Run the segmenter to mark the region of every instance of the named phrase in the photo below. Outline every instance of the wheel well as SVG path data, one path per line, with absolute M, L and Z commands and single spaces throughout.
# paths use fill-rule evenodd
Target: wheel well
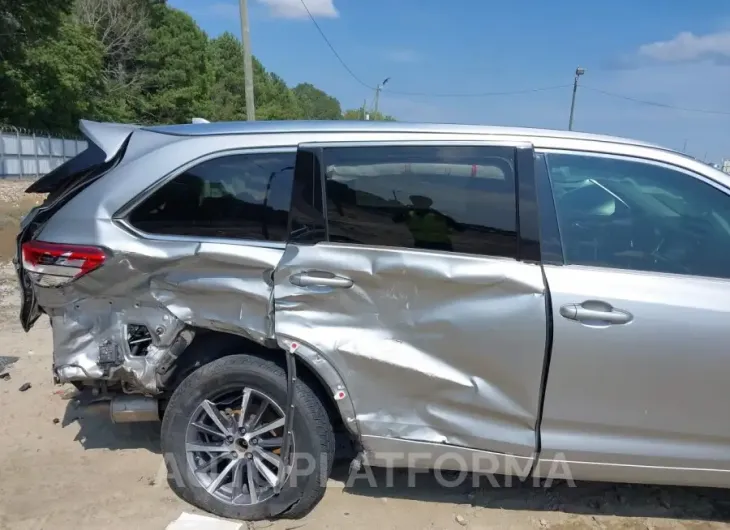
M 192 343 L 180 354 L 174 365 L 174 369 L 165 387 L 165 393 L 169 396 L 186 377 L 204 365 L 228 355 L 244 353 L 261 357 L 274 361 L 286 370 L 286 352 L 279 347 L 268 347 L 241 336 L 197 327 Z M 343 421 L 330 389 L 317 373 L 305 362 L 295 356 L 297 375 L 298 379 L 307 384 L 317 396 L 324 406 L 335 432 L 346 431 Z

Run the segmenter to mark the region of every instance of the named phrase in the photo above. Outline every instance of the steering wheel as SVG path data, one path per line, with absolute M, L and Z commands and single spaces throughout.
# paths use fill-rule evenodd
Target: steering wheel
M 691 274 L 691 270 L 688 266 L 677 260 L 668 257 L 655 251 L 650 254 L 650 255 L 656 265 L 664 264 L 668 267 L 662 267 L 662 269 L 673 272 L 683 273 L 687 274 Z

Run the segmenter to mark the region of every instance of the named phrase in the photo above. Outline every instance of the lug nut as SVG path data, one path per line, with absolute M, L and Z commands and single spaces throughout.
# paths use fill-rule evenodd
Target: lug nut
M 250 443 L 254 445 L 257 445 L 258 443 L 258 439 L 256 438 L 254 438 L 250 440 Z
M 227 436 L 226 438 L 226 442 L 229 443 L 229 444 L 234 442 L 234 438 L 231 436 Z
M 231 458 L 237 459 L 238 458 L 238 454 L 235 451 L 230 453 Z
M 250 460 L 250 459 L 254 458 L 253 457 L 252 453 L 247 453 L 246 456 L 246 458 Z
M 239 429 L 239 433 L 243 435 L 246 434 L 246 428 L 244 427 L 240 427 Z

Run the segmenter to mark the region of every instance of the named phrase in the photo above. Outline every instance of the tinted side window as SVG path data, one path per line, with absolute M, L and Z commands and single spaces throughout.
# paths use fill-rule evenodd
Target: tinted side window
M 660 272 L 730 278 L 730 197 L 717 189 L 687 174 L 664 167 L 642 162 L 581 155 L 549 154 L 548 161 L 556 209 L 566 263 Z
M 288 212 L 290 203 L 295 153 L 258 153 L 226 156 L 205 161 L 187 170 L 164 185 L 134 209 L 129 218 L 130 224 L 147 233 L 238 239 L 251 239 L 281 241 L 286 239 Z
M 517 252 L 515 180 L 514 175 L 514 149 L 498 147 L 442 146 L 398 146 L 394 147 L 362 147 L 330 148 L 324 150 L 325 179 L 329 236 L 331 241 L 363 244 L 439 250 L 486 255 L 516 257 Z

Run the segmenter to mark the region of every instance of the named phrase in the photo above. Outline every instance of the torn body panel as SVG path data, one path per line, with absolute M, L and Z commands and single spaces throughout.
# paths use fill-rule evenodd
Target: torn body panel
M 298 344 L 293 353 L 304 362 L 318 375 L 329 390 L 345 426 L 352 435 L 359 437 L 360 433 L 351 396 L 344 380 L 331 361 L 324 355 L 317 351 L 311 346 L 281 334 L 277 334 L 276 338 L 279 346 L 286 351 L 292 351 L 292 344 Z
M 540 267 L 511 260 L 324 243 L 311 246 L 289 245 L 275 276 L 276 335 L 306 343 L 330 362 L 347 383 L 358 427 L 363 435 L 447 444 L 531 457 L 535 450 L 535 434 L 546 337 L 545 290 Z M 351 287 L 293 285 L 292 278 L 303 273 L 329 275 L 351 281 Z
M 153 395 L 163 390 L 166 372 L 191 341 L 193 328 L 206 328 L 239 335 L 264 345 L 275 343 L 270 313 L 271 295 L 271 274 L 283 253 L 282 249 L 232 244 L 204 243 L 175 243 L 151 241 L 137 245 L 136 252 L 116 253 L 102 268 L 63 287 L 35 287 L 40 304 L 50 316 L 54 339 L 54 371 L 59 382 L 93 380 L 120 382 L 131 391 Z M 148 331 L 149 344 L 135 352 L 130 341 L 130 326 L 139 326 Z

